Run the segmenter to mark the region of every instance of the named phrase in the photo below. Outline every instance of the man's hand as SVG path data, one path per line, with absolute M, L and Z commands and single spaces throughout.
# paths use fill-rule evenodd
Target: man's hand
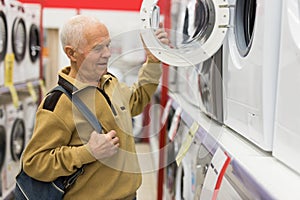
M 116 131 L 112 130 L 106 134 L 100 134 L 95 131 L 94 130 L 91 134 L 91 136 L 87 144 L 90 150 L 92 155 L 98 160 L 105 158 L 110 157 L 117 153 L 119 146 L 119 139 L 120 138 L 116 137 Z
M 156 37 L 158 38 L 160 42 L 166 45 L 169 45 L 170 47 L 170 41 L 168 37 L 168 33 L 164 30 L 163 25 L 163 24 L 161 21 L 159 24 L 159 27 L 155 32 Z M 142 40 L 145 51 L 146 51 L 147 61 L 157 63 L 161 61 L 155 57 L 147 47 L 144 42 L 142 38 L 141 38 Z

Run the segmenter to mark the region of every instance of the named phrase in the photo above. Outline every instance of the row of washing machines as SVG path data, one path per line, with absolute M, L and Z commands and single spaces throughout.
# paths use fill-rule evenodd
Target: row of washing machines
M 35 80 L 40 77 L 40 56 L 41 46 L 40 42 L 41 40 L 40 36 L 41 6 L 40 4 L 27 4 L 14 0 L 1 0 L 0 3 L 0 87 L 4 86 L 5 83 L 16 84 L 23 83 L 27 81 Z
M 33 129 L 35 112 L 37 107 L 37 103 L 27 90 L 27 83 L 33 81 L 38 81 L 40 76 L 40 59 L 41 43 L 40 32 L 41 8 L 40 4 L 27 4 L 14 0 L 0 0 L 0 199 L 5 199 L 10 195 L 15 185 L 15 177 L 20 169 L 20 157 L 31 135 Z M 19 102 L 18 107 L 14 103 L 14 99 L 7 88 L 8 85 L 14 85 L 18 96 Z
M 0 106 L 0 199 L 5 197 L 8 195 L 10 195 L 15 185 L 15 177 L 20 169 L 20 158 L 23 151 L 30 138 L 33 131 L 34 126 L 35 114 L 37 107 L 37 102 L 26 92 L 19 94 L 20 101 L 19 106 L 16 107 L 11 101 L 11 98 L 9 94 L 0 96 L 1 103 Z
M 300 109 L 299 105 L 300 93 L 297 88 L 299 84 L 300 70 L 298 66 L 300 62 L 300 0 L 276 0 L 272 1 L 254 0 L 171 0 L 171 28 L 170 32 L 172 47 L 165 46 L 157 41 L 153 33 L 159 18 L 157 1 L 144 0 L 141 11 L 141 17 L 145 28 L 150 28 L 150 32 L 145 29 L 142 35 L 145 42 L 155 55 L 170 66 L 169 71 L 169 91 L 174 99 L 180 103 L 183 109 L 186 102 L 195 107 L 195 112 L 200 112 L 205 114 L 216 123 L 229 128 L 249 141 L 263 151 L 269 152 L 280 161 L 298 174 L 300 173 L 300 160 L 297 155 L 300 150 Z M 193 170 L 190 165 L 191 162 L 196 163 L 197 153 L 196 149 L 191 155 L 187 154 L 183 161 L 189 164 L 184 164 L 187 168 L 189 176 L 184 178 L 189 180 L 184 188 L 184 183 L 170 184 L 169 190 L 174 191 L 176 199 L 194 199 L 187 194 L 194 194 L 196 184 L 191 174 L 196 174 L 198 170 Z M 171 182 L 176 177 L 181 176 L 175 164 L 169 166 L 167 173 L 170 177 L 167 181 Z M 175 154 L 172 149 L 169 155 Z M 182 104 L 181 98 L 186 99 Z M 175 186 L 180 189 L 173 190 Z M 197 169 L 197 164 L 192 166 Z M 207 153 L 207 157 L 213 156 Z M 182 195 L 186 191 L 186 195 Z
M 264 151 L 273 153 L 272 155 L 300 174 L 300 159 L 297 159 L 297 154 L 300 150 L 300 114 L 300 108 L 298 104 L 300 97 L 300 93 L 298 89 L 300 72 L 298 65 L 300 58 L 300 41 L 298 36 L 300 32 L 300 0 L 276 0 L 272 1 L 254 0 L 193 0 L 171 1 L 171 28 L 170 32 L 172 47 L 162 45 L 156 40 L 152 30 L 156 27 L 159 15 L 157 11 L 157 1 L 151 0 L 144 0 L 141 9 L 141 17 L 145 27 L 152 29 L 142 32 L 143 39 L 155 55 L 170 66 L 169 91 L 180 95 L 188 102 L 200 110 L 221 125 L 225 125 Z

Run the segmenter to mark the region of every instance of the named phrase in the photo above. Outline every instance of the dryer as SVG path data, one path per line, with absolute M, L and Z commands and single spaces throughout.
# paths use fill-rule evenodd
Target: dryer
M 6 164 L 4 170 L 3 184 L 5 190 L 9 190 L 14 186 L 15 182 L 15 178 L 20 169 L 20 158 L 23 151 L 25 147 L 25 136 L 26 134 L 25 123 L 23 119 L 24 115 L 23 114 L 23 109 L 22 104 L 17 108 L 11 103 L 5 105 L 6 119 L 7 144 L 6 153 Z
M 299 64 L 300 62 L 300 40 L 299 36 L 300 32 L 300 0 L 285 0 L 282 4 L 281 35 L 281 40 L 279 62 L 278 85 L 275 124 L 275 130 L 273 152 L 273 156 L 277 158 L 296 171 L 300 174 L 300 160 L 298 154 L 300 151 L 300 119 L 299 115 L 300 111 L 299 103 L 300 99 L 300 93 L 298 87 L 300 84 L 299 80 L 300 74 Z
M 27 34 L 28 38 L 27 43 L 27 47 L 26 45 L 27 50 L 25 58 L 25 63 L 26 79 L 27 81 L 38 80 L 40 76 L 40 69 L 41 65 L 40 61 L 41 53 L 40 54 L 41 48 L 40 22 L 41 16 L 41 4 L 25 3 L 23 4 L 24 8 L 26 17 L 27 27 Z
M 24 8 L 21 2 L 17 1 L 7 1 L 8 10 L 8 14 L 9 34 L 9 45 L 10 47 L 8 53 L 10 53 L 14 54 L 14 58 L 13 79 L 13 83 L 16 84 L 25 82 L 25 61 L 26 47 L 27 35 L 26 30 L 25 13 Z
M 8 33 L 7 14 L 7 6 L 5 6 L 6 4 L 4 0 L 1 0 L 0 3 L 0 86 L 1 88 L 4 84 L 4 80 L 5 72 L 4 74 L 5 64 L 5 58 L 7 50 L 8 44 Z
M 223 67 L 224 95 L 223 99 L 224 111 L 224 123 L 229 127 L 237 132 L 265 151 L 271 151 L 272 149 L 274 118 L 278 64 L 280 32 L 280 14 L 281 0 L 266 1 L 262 0 L 230 0 L 230 5 L 231 21 L 229 30 L 227 34 L 227 39 L 224 44 L 223 53 Z

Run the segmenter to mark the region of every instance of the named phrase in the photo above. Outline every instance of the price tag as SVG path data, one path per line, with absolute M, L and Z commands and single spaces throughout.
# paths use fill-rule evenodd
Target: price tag
M 42 96 L 45 96 L 46 94 L 46 89 L 45 85 L 44 80 L 40 79 L 39 81 L 42 94 Z
M 201 192 L 200 200 L 216 200 L 221 184 L 227 168 L 230 162 L 230 157 L 219 147 L 214 155 L 212 159 L 209 167 L 203 184 L 203 188 Z
M 9 89 L 10 93 L 12 97 L 13 103 L 13 104 L 17 109 L 19 106 L 19 100 L 17 92 L 15 87 L 13 86 L 15 85 L 9 85 L 7 86 Z
M 15 61 L 14 54 L 12 53 L 8 53 L 7 55 L 6 53 L 5 60 L 5 75 L 4 79 L 5 83 L 4 81 L 5 86 L 13 85 L 13 81 L 14 65 L 14 59 Z
M 33 85 L 32 82 L 27 82 L 27 87 L 30 94 L 34 102 L 37 102 L 37 95 Z
M 179 166 L 183 158 L 186 154 L 188 150 L 192 143 L 194 137 L 197 131 L 198 131 L 199 125 L 197 122 L 194 122 L 190 128 L 187 135 L 186 136 L 178 153 L 176 157 L 176 162 L 178 166 Z

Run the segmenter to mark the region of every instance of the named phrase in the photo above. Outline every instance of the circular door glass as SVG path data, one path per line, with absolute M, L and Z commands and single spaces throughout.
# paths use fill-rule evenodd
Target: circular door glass
M 197 64 L 206 60 L 216 53 L 221 46 L 226 35 L 229 22 L 229 7 L 224 5 L 228 4 L 226 0 L 195 0 L 175 2 L 179 5 L 174 6 L 177 10 L 171 13 L 171 18 L 172 26 L 170 30 L 166 30 L 172 43 L 168 45 L 161 43 L 155 34 L 158 18 L 157 0 L 144 0 L 140 10 L 142 25 L 141 35 L 148 49 L 160 60 L 170 65 L 177 66 L 191 66 Z
M 2 126 L 0 126 L 0 171 L 1 171 L 5 161 L 6 147 L 6 135 L 5 128 Z
M 251 48 L 253 37 L 256 12 L 257 0 L 237 0 L 236 2 L 235 19 L 236 25 L 234 26 L 234 30 L 236 39 L 237 47 L 239 52 L 242 56 L 246 56 L 249 52 Z
M 1 10 L 0 12 L 0 63 L 3 59 L 4 61 L 5 54 L 6 56 L 7 46 L 7 39 L 8 35 L 7 30 L 7 25 L 6 18 L 3 12 Z
M 12 131 L 11 136 L 11 152 L 13 160 L 18 161 L 20 158 L 25 146 L 25 128 L 24 121 L 21 119 L 16 119 L 16 121 L 14 122 Z
M 39 58 L 40 50 L 40 35 L 39 31 L 38 26 L 37 26 L 33 24 L 30 28 L 29 43 L 29 50 L 30 58 L 33 63 Z
M 21 18 L 16 18 L 13 24 L 12 41 L 12 45 L 13 51 L 15 55 L 15 60 L 18 62 L 22 61 L 24 58 L 26 50 L 26 29 L 24 20 Z

